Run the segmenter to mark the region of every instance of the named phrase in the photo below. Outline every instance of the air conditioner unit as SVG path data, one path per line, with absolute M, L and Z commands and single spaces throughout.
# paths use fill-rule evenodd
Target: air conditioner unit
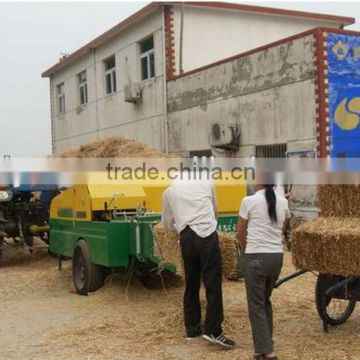
M 210 134 L 210 140 L 209 142 L 212 147 L 221 149 L 233 151 L 238 149 L 239 147 L 240 132 L 238 124 L 232 123 L 220 122 L 216 122 L 212 124 Z
M 141 89 L 138 85 L 130 84 L 126 84 L 124 88 L 124 101 L 127 102 L 131 103 L 136 104 L 141 100 Z

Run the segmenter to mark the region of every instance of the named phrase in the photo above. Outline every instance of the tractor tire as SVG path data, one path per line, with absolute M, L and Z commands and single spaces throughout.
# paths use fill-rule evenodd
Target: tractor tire
M 104 276 L 105 272 L 103 267 L 99 265 L 91 263 L 91 258 L 89 250 L 85 240 L 81 239 L 78 242 L 74 250 L 73 261 L 73 280 L 75 288 L 77 293 L 81 295 L 86 295 L 90 292 L 93 292 L 101 288 L 104 282 Z
M 327 324 L 331 326 L 337 326 L 342 324 L 346 322 L 352 314 L 355 308 L 356 304 L 356 300 L 340 300 L 326 296 L 325 291 L 332 286 L 345 278 L 326 274 L 319 274 L 316 285 L 316 305 L 318 313 L 321 319 Z M 339 306 L 333 306 L 336 311 L 331 309 L 332 305 L 332 302 L 339 302 Z

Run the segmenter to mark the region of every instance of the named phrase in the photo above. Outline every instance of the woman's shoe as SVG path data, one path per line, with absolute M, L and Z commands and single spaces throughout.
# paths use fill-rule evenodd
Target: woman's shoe
M 263 354 L 254 354 L 253 356 L 253 360 L 265 360 L 265 358 Z
M 263 354 L 256 354 L 253 356 L 253 360 L 279 360 L 277 356 L 271 357 L 267 357 Z

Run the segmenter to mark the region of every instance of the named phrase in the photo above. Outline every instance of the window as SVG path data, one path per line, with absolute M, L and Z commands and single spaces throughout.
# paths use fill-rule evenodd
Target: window
M 80 105 L 84 105 L 88 103 L 88 96 L 87 77 L 87 71 L 85 70 L 78 74 L 79 95 L 79 99 Z
M 272 145 L 266 145 L 256 146 L 256 157 L 259 158 L 284 158 L 286 157 L 287 145 L 285 144 L 274 144 Z
M 64 83 L 60 83 L 62 84 L 57 85 L 56 90 L 57 95 L 58 111 L 59 114 L 64 114 L 65 112 L 65 96 L 64 87 Z
M 189 155 L 191 158 L 196 157 L 205 157 L 209 158 L 213 156 L 211 150 L 194 150 L 189 152 Z
M 116 77 L 116 70 L 115 55 L 114 55 L 104 61 L 105 73 L 105 86 L 106 94 L 111 94 L 116 92 L 117 90 Z
M 141 79 L 144 80 L 155 77 L 155 70 L 154 47 L 153 38 L 151 35 L 151 37 L 144 40 L 139 43 L 140 49 L 140 59 L 141 75 Z

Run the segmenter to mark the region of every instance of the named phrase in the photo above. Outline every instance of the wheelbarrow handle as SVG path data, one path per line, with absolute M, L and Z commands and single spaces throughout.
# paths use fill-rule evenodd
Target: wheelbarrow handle
M 294 273 L 281 279 L 277 281 L 274 287 L 275 288 L 277 289 L 279 287 L 284 283 L 297 277 L 309 271 L 307 270 L 304 269 L 297 271 Z
M 333 296 L 335 292 L 341 288 L 346 286 L 347 285 L 351 283 L 355 280 L 355 277 L 353 276 L 347 278 L 332 286 L 325 291 L 325 295 L 329 297 Z

